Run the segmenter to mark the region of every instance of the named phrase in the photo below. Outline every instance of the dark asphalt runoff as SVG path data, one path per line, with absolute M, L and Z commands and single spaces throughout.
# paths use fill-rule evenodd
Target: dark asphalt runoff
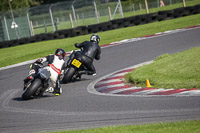
M 21 98 L 24 77 L 28 74 L 29 69 L 29 65 L 25 65 L 0 71 L 0 133 L 23 133 L 47 131 L 69 130 L 76 129 L 92 128 L 116 125 L 126 125 L 161 122 L 188 120 L 200 120 L 200 96 L 177 97 L 169 96 L 152 97 L 118 96 L 111 96 L 91 94 L 87 90 L 88 85 L 95 80 L 105 75 L 124 68 L 138 64 L 155 59 L 158 56 L 167 53 L 174 53 L 186 50 L 190 48 L 200 46 L 200 28 L 196 28 L 180 32 L 133 42 L 125 43 L 120 45 L 104 48 L 102 50 L 101 60 L 93 62 L 97 71 L 97 75 L 93 77 L 91 76 L 83 76 L 83 81 L 75 82 L 68 84 L 62 84 L 63 94 L 59 96 L 53 96 L 47 93 L 45 97 L 24 101 Z

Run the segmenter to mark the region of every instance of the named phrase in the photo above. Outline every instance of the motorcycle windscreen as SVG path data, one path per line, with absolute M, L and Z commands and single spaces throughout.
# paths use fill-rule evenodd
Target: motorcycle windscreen
M 50 71 L 45 68 L 40 68 L 39 71 L 40 77 L 44 79 L 47 79 L 51 76 Z

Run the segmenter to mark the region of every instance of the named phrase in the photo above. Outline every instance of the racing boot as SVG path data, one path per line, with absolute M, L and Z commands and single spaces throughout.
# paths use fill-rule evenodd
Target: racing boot
M 52 87 L 48 87 L 45 91 L 45 92 L 54 93 L 54 88 Z
M 56 86 L 54 89 L 54 93 L 53 91 L 54 95 L 58 96 L 62 93 L 62 89 L 60 83 L 59 79 L 58 81 L 57 79 Z
M 96 72 L 91 71 L 87 70 L 84 70 L 79 72 L 80 75 L 84 74 L 89 75 L 96 76 Z
M 60 87 L 61 88 L 56 87 L 55 89 L 54 87 L 54 92 L 53 92 L 55 96 L 60 96 L 58 95 L 62 94 L 62 88 Z

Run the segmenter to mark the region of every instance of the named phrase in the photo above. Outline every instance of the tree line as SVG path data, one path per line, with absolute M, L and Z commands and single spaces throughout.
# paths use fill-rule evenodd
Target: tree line
M 43 4 L 47 4 L 63 1 L 72 1 L 70 0 L 1 0 L 0 5 L 0 11 L 3 12 L 10 10 L 9 2 L 10 4 L 12 9 L 28 8 L 35 6 L 41 5 Z
M 57 3 L 55 2 L 70 1 L 68 2 L 73 1 L 75 0 L 1 0 L 0 5 L 0 12 L 4 12 L 10 10 L 9 2 L 12 8 L 13 9 L 28 8 L 35 6 L 46 4 Z M 144 2 L 144 0 L 120 0 L 122 1 L 133 2 L 135 3 Z M 118 0 L 99 0 L 102 2 L 116 1 Z M 83 0 L 86 1 L 94 1 L 92 0 Z M 153 0 L 149 0 L 147 1 L 151 1 Z

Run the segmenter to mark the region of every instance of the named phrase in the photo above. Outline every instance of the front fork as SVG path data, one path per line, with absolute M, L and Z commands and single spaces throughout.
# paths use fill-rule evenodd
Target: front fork
M 42 96 L 46 90 L 49 86 L 49 80 L 48 82 L 49 78 L 48 80 L 42 81 L 42 83 L 40 87 L 39 86 L 39 90 L 38 88 L 36 92 L 35 91 L 35 96 Z

